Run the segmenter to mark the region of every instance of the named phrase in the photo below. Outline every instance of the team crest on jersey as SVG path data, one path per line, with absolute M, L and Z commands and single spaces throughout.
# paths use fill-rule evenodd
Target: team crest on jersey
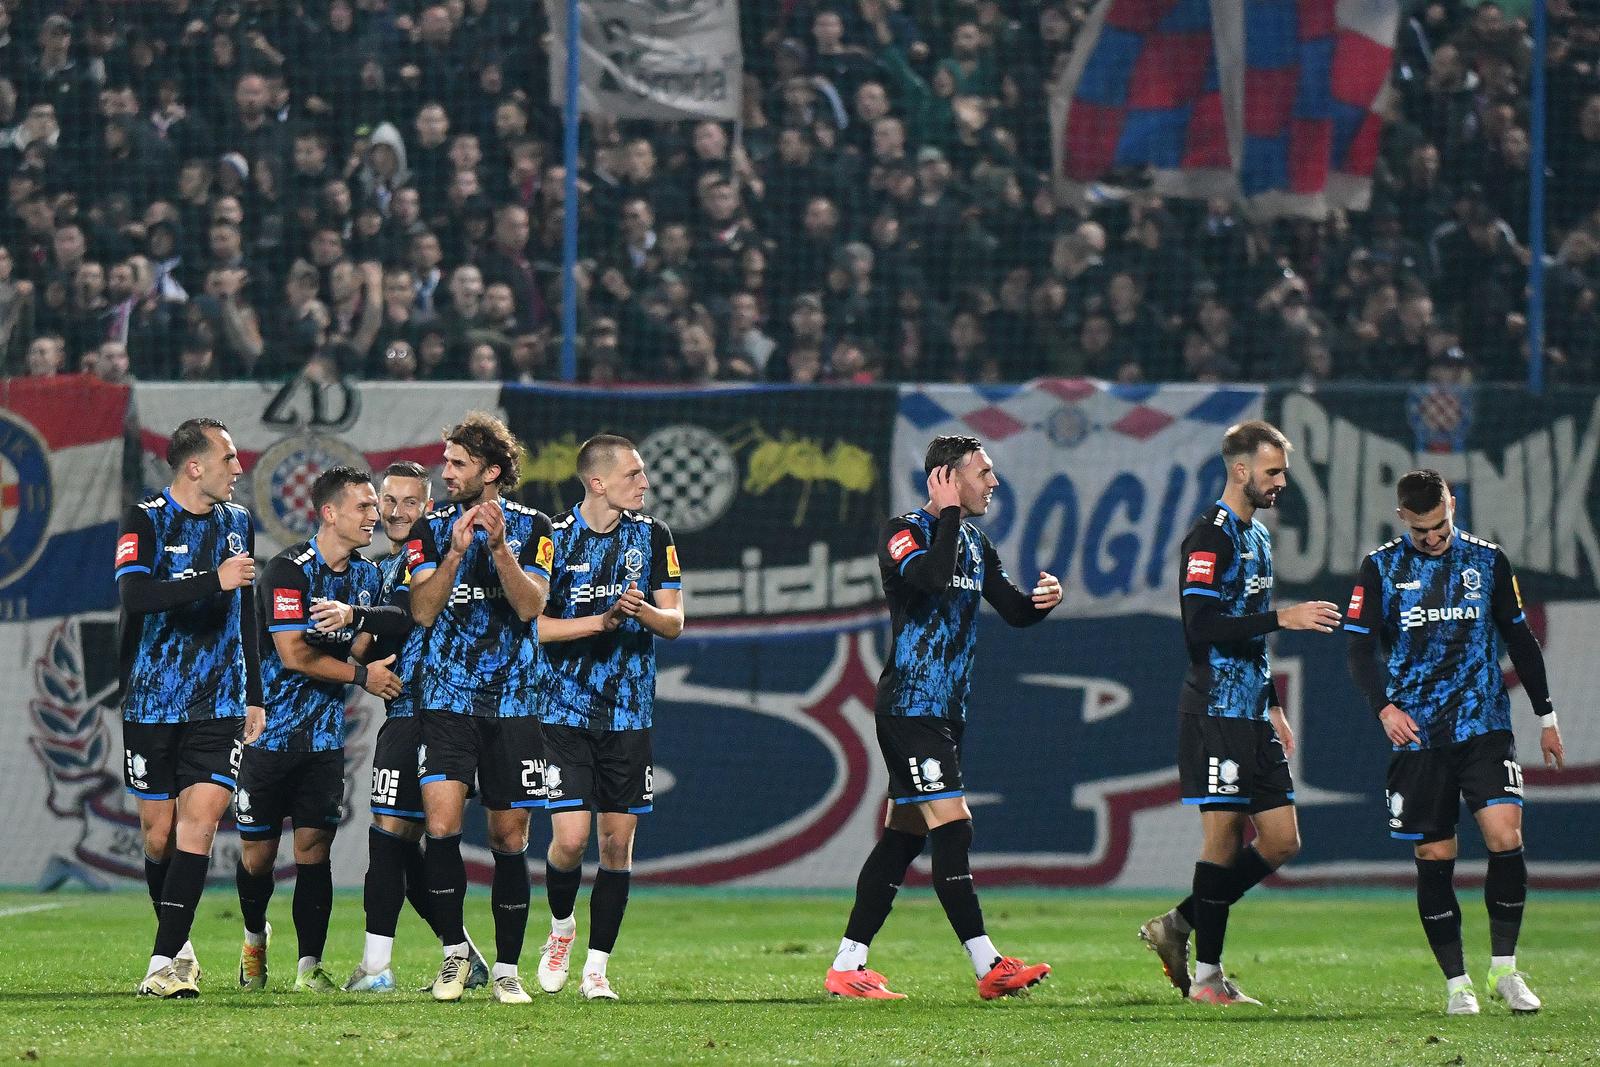
M 623 564 L 625 572 L 624 577 L 625 581 L 636 582 L 641 578 L 644 565 L 644 554 L 642 550 L 637 548 L 629 548 L 624 554 Z
M 1465 592 L 1465 599 L 1472 600 L 1481 599 L 1481 574 L 1476 568 L 1468 568 L 1461 573 L 1461 579 Z
M 28 574 L 45 547 L 53 500 L 53 490 L 46 444 L 38 431 L 14 412 L 0 408 L 0 589 Z M 119 543 L 118 556 L 120 566 L 121 548 Z
M 254 509 L 266 533 L 283 543 L 291 543 L 309 538 L 316 532 L 317 520 L 311 501 L 311 486 L 321 473 L 334 466 L 344 465 L 366 470 L 367 462 L 362 453 L 335 437 L 313 434 L 302 434 L 285 438 L 268 447 L 261 455 L 252 473 Z

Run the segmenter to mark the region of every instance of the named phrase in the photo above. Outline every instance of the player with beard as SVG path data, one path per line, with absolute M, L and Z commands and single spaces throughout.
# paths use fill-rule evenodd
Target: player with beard
M 869 945 L 887 918 L 907 869 L 930 842 L 934 891 L 973 968 L 980 998 L 991 999 L 1021 994 L 1050 974 L 1049 965 L 1002 956 L 987 934 L 970 867 L 973 826 L 962 775 L 962 745 L 981 601 L 987 602 L 1011 627 L 1041 622 L 1062 598 L 1057 578 L 1041 571 L 1030 595 L 1012 584 L 992 543 L 978 526 L 965 520 L 986 514 L 998 482 L 992 461 L 976 437 L 949 435 L 933 439 L 924 457 L 929 499 L 921 508 L 889 520 L 880 538 L 879 567 L 891 615 L 892 645 L 876 689 L 876 733 L 890 780 L 884 832 L 860 869 L 854 904 L 838 951 L 824 982 L 828 994 L 851 999 L 902 999 L 879 972 L 866 968 Z
M 495 858 L 491 901 L 497 939 L 492 991 L 500 1003 L 531 1003 L 517 972 L 528 916 L 530 882 L 525 861 L 531 809 L 543 806 L 542 747 L 535 706 L 540 662 L 535 623 L 547 600 L 554 547 L 550 518 L 536 510 L 501 498 L 501 488 L 516 484 L 521 447 L 501 419 L 476 411 L 445 433 L 443 478 L 451 504 L 423 516 L 405 543 L 412 579 L 411 614 L 428 631 L 411 689 L 422 731 L 418 766 L 427 836 L 425 866 L 434 922 L 446 943 L 444 958 L 431 992 L 437 1001 L 460 1000 L 470 973 L 470 952 L 463 924 L 466 871 L 461 851 L 462 818 L 469 790 L 475 782 L 488 818 L 488 844 Z
M 1158 955 L 1170 981 L 1190 999 L 1222 1005 L 1257 1004 L 1222 973 L 1221 959 L 1230 906 L 1299 851 L 1300 843 L 1288 757 L 1295 745 L 1268 662 L 1267 635 L 1281 628 L 1331 633 L 1341 622 L 1335 604 L 1313 601 L 1274 611 L 1270 535 L 1254 513 L 1274 507 L 1287 482 L 1289 440 L 1273 425 L 1256 419 L 1229 428 L 1222 439 L 1227 481 L 1222 497 L 1200 517 L 1183 541 L 1180 603 L 1189 665 L 1180 693 L 1179 766 L 1183 804 L 1200 807 L 1203 848 L 1194 873 L 1192 894 L 1170 911 L 1143 924 L 1139 935 Z M 1192 930 L 1196 944 L 1196 967 L 1192 980 L 1188 970 L 1188 938 Z M 1244 847 L 1245 824 L 1254 826 L 1255 841 Z

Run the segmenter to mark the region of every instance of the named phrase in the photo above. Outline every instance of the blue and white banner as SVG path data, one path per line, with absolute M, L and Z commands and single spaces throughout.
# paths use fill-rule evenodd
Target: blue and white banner
M 1265 390 L 1251 386 L 1125 386 L 1079 379 L 1043 379 L 1022 385 L 934 385 L 906 387 L 902 392 L 893 448 L 893 503 L 897 515 L 927 501 L 923 456 L 930 440 L 944 434 L 971 434 L 984 441 L 1001 483 L 983 525 L 1013 577 L 1024 586 L 1042 569 L 1066 581 L 1066 598 L 1056 616 L 1096 617 L 1146 613 L 1177 614 L 1177 549 L 1191 521 L 1222 492 L 1224 474 L 1220 451 L 1221 432 L 1231 423 L 1262 416 Z

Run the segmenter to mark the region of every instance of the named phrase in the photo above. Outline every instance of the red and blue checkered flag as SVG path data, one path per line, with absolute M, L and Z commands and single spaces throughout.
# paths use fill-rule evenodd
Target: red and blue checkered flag
M 1368 200 L 1399 13 L 1398 0 L 1100 0 L 1051 96 L 1056 177 L 1065 195 L 1075 198 L 1117 171 L 1148 171 L 1156 191 L 1179 196 L 1229 196 L 1247 199 L 1258 215 L 1322 215 L 1329 207 L 1362 208 Z

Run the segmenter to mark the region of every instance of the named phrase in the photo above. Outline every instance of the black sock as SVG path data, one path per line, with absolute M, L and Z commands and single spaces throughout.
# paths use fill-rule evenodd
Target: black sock
M 547 858 L 546 869 L 546 888 L 548 904 L 552 918 L 563 920 L 570 918 L 573 914 L 582 876 L 582 863 L 570 870 L 563 870 L 554 866 Z
M 491 901 L 494 920 L 496 945 L 496 963 L 517 965 L 525 937 L 530 899 L 530 882 L 524 851 L 509 853 L 494 851 L 494 870 L 491 894 Z
M 611 870 L 602 866 L 598 870 L 591 892 L 590 903 L 591 915 L 588 947 L 592 950 L 609 953 L 614 949 L 628 900 L 632 872 L 626 870 Z
M 161 912 L 160 902 L 166 876 L 171 864 L 171 857 L 161 860 L 154 860 L 147 853 L 144 858 L 144 869 L 149 895 L 158 920 Z
M 895 898 L 910 865 L 921 853 L 926 843 L 925 836 L 887 828 L 865 861 L 858 877 L 855 899 L 844 934 L 845 938 L 865 945 L 870 943 L 888 917 Z
M 158 912 L 158 926 L 152 955 L 174 957 L 189 939 L 195 912 L 204 888 L 210 855 L 186 852 L 180 849 L 174 851 L 163 887 Z
M 464 897 L 466 886 L 466 869 L 460 852 L 461 834 L 455 834 L 444 837 L 428 837 L 424 853 L 427 878 L 426 883 L 436 931 L 445 945 L 456 945 L 466 942 L 463 920 Z
M 1231 901 L 1230 894 L 1233 881 L 1229 868 L 1205 861 L 1199 861 L 1195 865 L 1192 890 L 1196 952 L 1196 962 L 1220 967 Z
M 425 921 L 436 936 L 440 937 L 439 928 L 435 920 L 433 899 L 429 893 L 427 869 L 422 842 L 402 840 L 402 857 L 405 879 L 405 897 L 419 917 Z
M 970 820 L 964 819 L 941 825 L 930 832 L 932 875 L 935 892 L 958 939 L 964 943 L 985 933 L 984 921 L 970 870 L 969 852 L 973 838 L 973 828 Z
M 1453 884 L 1454 860 L 1430 860 L 1419 858 L 1415 860 L 1417 871 L 1417 900 L 1419 914 L 1430 946 L 1447 980 L 1466 974 L 1464 962 L 1461 932 L 1461 915 Z
M 1503 852 L 1490 852 L 1484 889 L 1484 897 L 1489 917 L 1492 956 L 1510 956 L 1515 954 L 1527 894 L 1528 878 L 1523 848 Z
M 1236 902 L 1252 888 L 1276 870 L 1266 863 L 1254 846 L 1247 846 L 1236 859 L 1232 867 L 1228 869 L 1231 881 L 1228 896 L 1230 905 Z M 1194 906 L 1194 897 L 1192 893 L 1176 906 L 1176 910 L 1192 929 L 1195 923 Z
M 321 959 L 325 949 L 331 913 L 333 894 L 330 860 L 325 860 L 319 863 L 297 864 L 297 877 L 292 903 L 292 911 L 297 937 L 299 958 Z
M 391 938 L 395 937 L 399 915 L 409 888 L 405 863 L 405 852 L 411 843 L 376 826 L 369 827 L 369 865 L 365 876 L 363 900 L 366 933 Z
M 250 874 L 241 860 L 236 867 L 236 883 L 245 930 L 253 934 L 264 934 L 268 905 L 275 889 L 275 881 L 271 872 L 258 876 Z

